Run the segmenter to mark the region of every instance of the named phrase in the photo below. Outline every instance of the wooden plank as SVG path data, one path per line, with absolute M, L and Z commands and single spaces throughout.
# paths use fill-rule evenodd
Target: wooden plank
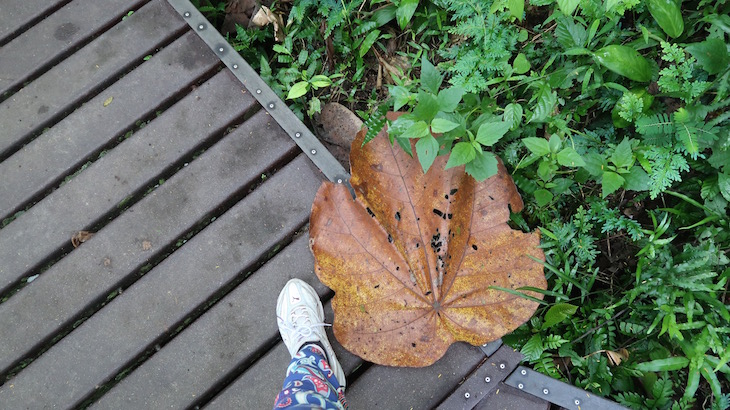
M 39 347 L 62 327 L 74 322 L 76 316 L 88 306 L 116 289 L 158 253 L 166 249 L 200 220 L 215 209 L 233 193 L 258 180 L 261 174 L 294 148 L 289 138 L 275 127 L 269 128 L 269 120 L 265 113 L 258 113 L 233 134 L 217 144 L 203 155 L 102 230 L 96 236 L 55 265 L 19 293 L 0 306 L 0 327 L 9 330 L 0 347 L 0 373 Z M 240 144 L 242 138 L 248 142 L 247 147 Z M 266 139 L 256 138 L 264 133 L 268 134 Z
M 287 367 L 291 360 L 291 356 L 283 342 L 279 342 L 275 347 L 268 352 L 209 403 L 205 408 L 210 410 L 245 409 L 263 409 L 272 407 L 276 396 L 280 391 L 285 377 Z M 363 360 L 347 351 L 335 340 L 331 327 L 327 327 L 327 334 L 343 370 L 348 377 L 355 370 L 363 364 Z M 332 323 L 333 314 L 330 302 L 324 304 L 326 323 Z M 277 329 L 276 321 L 271 318 L 271 310 L 264 317 Z M 278 295 L 280 288 L 268 296 Z M 345 393 L 348 398 L 349 386 Z M 315 278 L 316 284 L 320 281 Z M 381 407 L 390 409 L 392 407 Z
M 187 26 L 171 7 L 161 0 L 154 0 L 89 44 L 4 101 L 0 106 L 0 124 L 3 124 L 4 131 L 0 136 L 0 158 L 4 158 L 65 113 L 102 89 L 105 85 L 141 62 L 144 57 L 176 35 Z
M 403 368 L 379 366 L 373 366 L 360 377 L 355 382 L 346 393 L 347 400 L 352 409 L 373 409 L 377 408 L 400 409 L 420 409 L 433 408 L 435 404 L 443 400 L 485 357 L 479 348 L 463 343 L 455 343 L 448 349 L 446 354 L 441 359 L 431 366 L 423 368 Z
M 245 111 L 253 106 L 253 97 L 242 92 L 242 85 L 227 71 L 222 71 L 124 142 L 0 231 L 0 292 L 32 273 L 40 263 L 69 243 L 72 234 L 80 230 L 89 229 L 104 216 L 117 209 L 117 205 L 139 190 L 151 185 L 173 164 L 192 154 L 209 138 L 222 132 Z
M 64 4 L 68 0 L 56 0 L 52 1 L 46 0 L 3 0 L 0 4 L 0 45 L 4 44 L 10 38 L 16 33 L 22 30 L 36 21 L 41 19 L 46 15 Z
M 204 397 L 210 388 L 224 384 L 240 368 L 245 368 L 278 333 L 275 317 L 276 296 L 290 278 L 298 277 L 313 285 L 320 295 L 326 294 L 328 289 L 318 281 L 312 270 L 313 258 L 308 246 L 308 235 L 303 234 L 207 312 L 104 396 L 91 408 L 106 409 L 135 408 L 143 409 L 188 408 L 199 399 Z M 274 374 L 281 378 L 288 360 L 284 360 Z M 228 408 L 265 408 L 250 400 L 247 405 Z M 220 269 L 237 269 L 237 266 L 224 266 L 217 263 Z M 264 388 L 260 393 L 265 395 L 271 392 L 271 388 Z M 270 407 L 274 397 L 269 397 L 265 404 Z M 274 386 L 281 386 L 281 379 Z M 235 249 L 235 244 L 229 244 Z
M 255 263 L 288 235 L 308 221 L 311 201 L 321 181 L 307 158 L 301 155 L 166 259 L 116 299 L 0 388 L 3 405 L 9 408 L 54 406 L 64 408 L 77 405 L 100 385 L 133 363 L 138 355 L 158 343 L 158 335 L 163 335 L 183 322 L 192 311 L 203 306 L 210 295 L 237 276 L 240 270 Z M 211 179 L 211 174 L 229 174 L 229 178 L 240 174 L 230 162 L 216 163 L 224 152 L 217 152 L 186 175 L 191 181 L 176 187 L 177 197 L 153 198 L 145 204 L 161 218 L 160 212 L 177 213 L 182 201 L 175 201 L 185 196 L 191 202 L 220 190 Z M 147 232 L 140 232 L 139 227 L 127 228 L 125 234 L 131 239 L 155 231 L 159 228 L 148 224 Z M 243 164 L 255 155 L 249 155 L 244 159 L 232 152 L 225 159 Z M 249 148 L 239 142 L 233 146 L 245 150 Z M 260 139 L 260 133 L 254 132 L 251 139 Z M 80 286 L 83 280 L 77 280 L 76 287 Z M 226 146 L 229 152 L 236 149 Z M 133 215 L 137 221 L 140 215 Z
M 57 185 L 63 177 L 71 173 L 104 147 L 113 142 L 138 121 L 148 116 L 172 100 L 216 66 L 218 59 L 210 49 L 193 33 L 188 33 L 155 55 L 149 60 L 111 86 L 16 153 L 0 164 L 0 173 L 6 182 L 0 185 L 0 220 L 4 219 L 45 191 Z M 113 100 L 111 104 L 103 104 L 110 96 Z
M 452 391 L 455 387 L 485 357 L 478 348 L 462 343 L 458 343 L 451 346 L 444 357 L 431 366 L 424 368 L 399 368 L 373 365 L 348 387 L 345 394 L 350 408 L 357 409 L 385 408 L 390 409 L 414 409 L 431 408 Z M 288 361 L 288 351 L 281 343 L 217 396 L 206 408 L 211 409 L 250 408 L 265 408 L 272 405 L 274 398 L 281 388 Z M 353 365 L 358 365 L 357 358 L 342 349 L 339 344 L 335 344 L 338 357 L 342 359 L 347 374 L 353 370 Z
M 18 88 L 31 77 L 55 64 L 65 55 L 87 41 L 92 36 L 114 23 L 121 20 L 126 13 L 136 8 L 147 0 L 107 0 L 103 2 L 96 0 L 75 0 L 58 10 L 42 21 L 0 48 L 0 95 Z M 0 5 L 0 16 L 4 13 Z

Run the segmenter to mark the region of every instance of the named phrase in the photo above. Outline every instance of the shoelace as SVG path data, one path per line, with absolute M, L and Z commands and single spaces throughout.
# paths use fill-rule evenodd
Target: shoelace
M 291 334 L 293 341 L 296 341 L 295 345 L 300 344 L 314 333 L 314 328 L 319 327 L 326 327 L 332 325 L 321 322 L 313 323 L 311 319 L 312 315 L 305 310 L 309 309 L 305 306 L 301 305 L 296 307 L 292 311 L 291 320 L 286 320 L 278 316 L 281 326 Z

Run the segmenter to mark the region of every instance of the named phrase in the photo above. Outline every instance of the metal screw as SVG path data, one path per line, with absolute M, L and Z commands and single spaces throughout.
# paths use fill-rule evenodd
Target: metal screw
M 276 106 L 272 103 L 271 103 L 267 106 L 271 109 L 272 109 Z
M 485 376 L 485 381 L 486 383 L 490 383 L 491 382 L 491 378 L 487 376 L 486 378 Z
M 469 392 L 465 392 L 464 395 L 465 399 L 469 399 L 471 396 Z
M 522 369 L 524 370 L 521 370 L 521 374 L 524 375 L 528 374 L 527 373 L 526 370 Z
M 233 64 L 233 69 L 237 69 L 238 67 L 238 65 L 237 64 Z
M 503 363 L 499 365 L 500 369 L 504 370 L 506 367 L 507 366 Z
M 198 28 L 199 30 L 203 30 L 205 29 L 205 25 L 204 24 L 200 24 L 199 26 L 198 24 Z
M 223 51 L 224 53 L 224 48 L 223 47 L 219 47 L 218 51 L 222 53 Z
M 344 181 L 340 178 L 338 178 L 337 181 L 338 184 L 340 184 Z
M 312 155 L 314 155 L 318 152 L 314 149 L 313 149 L 310 151 Z
M 519 389 L 523 389 L 524 388 L 524 384 L 520 383 L 519 382 L 518 387 Z
M 580 405 L 580 401 L 581 400 L 575 399 L 574 403 L 576 406 Z
M 256 92 L 257 94 L 261 94 L 262 91 L 259 89 L 257 89 Z
M 192 15 L 191 14 L 190 12 L 186 12 L 182 15 L 184 15 L 184 17 L 188 18 Z
M 543 394 L 547 395 L 548 393 L 549 395 L 549 390 L 546 388 L 543 389 Z
M 296 138 L 300 138 L 301 137 L 301 133 L 300 132 L 296 132 L 295 135 Z

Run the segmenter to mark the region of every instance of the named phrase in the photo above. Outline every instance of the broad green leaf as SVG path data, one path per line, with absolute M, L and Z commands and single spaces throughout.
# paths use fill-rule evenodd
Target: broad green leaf
M 374 11 L 371 20 L 375 22 L 377 27 L 381 27 L 396 18 L 396 12 L 397 8 L 392 4 L 388 4 L 387 6 L 381 7 Z
M 504 112 L 502 117 L 504 121 L 510 125 L 510 129 L 513 130 L 517 128 L 521 124 L 522 120 L 523 113 L 523 109 L 521 105 L 516 103 L 511 103 L 504 107 Z
M 435 95 L 438 94 L 441 84 L 443 80 L 443 76 L 439 72 L 434 65 L 429 62 L 424 56 L 421 62 L 421 73 L 420 77 L 421 85 L 428 91 Z
M 684 357 L 671 357 L 669 358 L 653 360 L 648 362 L 639 363 L 636 365 L 636 369 L 641 371 L 648 372 L 656 372 L 678 370 L 686 367 L 690 362 L 688 358 Z
M 544 322 L 541 329 L 547 329 L 573 316 L 576 312 L 578 308 L 577 306 L 567 303 L 556 303 L 547 310 L 544 317 Z
M 718 174 L 718 184 L 720 192 L 724 198 L 728 201 L 730 201 L 730 170 L 727 170 L 726 166 L 726 172 Z
M 428 92 L 419 91 L 417 98 L 418 98 L 418 102 L 416 106 L 413 111 L 413 115 L 417 118 L 424 121 L 429 122 L 433 120 L 436 116 L 439 111 L 439 104 L 436 95 Z
M 305 95 L 309 87 L 309 83 L 305 81 L 301 81 L 294 84 L 287 95 L 287 99 L 294 99 Z
M 586 169 L 592 176 L 597 177 L 601 176 L 606 169 L 607 164 L 605 159 L 599 154 L 595 153 L 587 153 L 583 158 L 585 162 L 584 169 Z
M 634 49 L 630 47 L 622 45 L 609 45 L 598 50 L 593 55 L 597 62 L 611 71 L 635 81 L 642 82 L 647 82 L 651 80 L 652 76 L 652 70 L 648 61 Z
M 444 133 L 452 130 L 460 125 L 446 119 L 440 118 L 435 118 L 431 123 L 431 132 L 436 133 Z
M 548 86 L 541 87 L 536 101 L 532 114 L 527 122 L 542 122 L 548 118 L 553 112 L 557 103 L 557 93 Z
M 312 86 L 316 89 L 329 86 L 333 83 L 332 82 L 329 77 L 328 77 L 324 75 L 315 75 L 309 81 Z
M 725 45 L 725 42 L 718 38 L 709 38 L 702 42 L 694 43 L 689 45 L 685 48 L 697 61 L 702 68 L 710 74 L 715 74 L 719 73 L 725 69 L 730 65 L 730 56 Z
M 534 155 L 542 156 L 546 155 L 550 153 L 550 149 L 548 141 L 542 138 L 529 137 L 521 139 L 523 143 Z
M 475 158 L 476 151 L 471 143 L 467 142 L 459 142 L 453 147 L 447 163 L 445 169 L 447 169 L 458 166 L 463 165 L 471 161 Z
M 636 165 L 631 168 L 629 173 L 624 176 L 626 183 L 625 187 L 627 190 L 640 191 L 645 191 L 649 189 L 650 177 L 640 166 Z
M 528 72 L 531 66 L 525 55 L 523 53 L 519 53 L 514 59 L 513 64 L 514 73 L 519 74 L 523 74 Z
M 607 171 L 603 173 L 602 184 L 602 197 L 604 198 L 617 190 L 623 185 L 625 181 L 623 177 L 616 173 L 611 171 Z
M 574 14 L 573 13 L 580 2 L 580 0 L 557 0 L 557 3 L 559 8 L 562 13 L 569 16 L 569 15 Z
M 622 142 L 615 148 L 614 152 L 611 157 L 611 161 L 616 167 L 621 168 L 627 168 L 631 166 L 634 162 L 632 149 L 630 140 L 628 138 L 624 138 Z
M 479 128 L 477 132 L 476 141 L 485 146 L 492 146 L 503 137 L 510 128 L 510 124 L 502 121 L 492 122 L 483 123 Z
M 665 33 L 671 37 L 675 38 L 681 35 L 684 29 L 684 23 L 680 7 L 675 0 L 648 0 L 647 5 L 650 13 L 654 18 Z
M 396 18 L 400 28 L 404 30 L 412 18 L 415 12 L 419 2 L 418 0 L 401 0 L 399 5 L 396 11 Z
M 389 94 L 393 97 L 394 101 L 394 110 L 397 111 L 401 108 L 406 105 L 415 97 L 406 87 L 402 86 L 394 86 L 389 89 Z
M 534 192 L 534 195 L 538 206 L 542 207 L 548 204 L 552 201 L 553 197 L 553 194 L 549 191 L 545 189 L 539 189 Z
M 507 7 L 510 13 L 510 15 L 516 18 L 521 21 L 523 17 L 525 4 L 524 0 L 507 0 Z
M 477 152 L 473 160 L 466 164 L 465 171 L 466 172 L 478 181 L 482 181 L 498 173 L 498 162 L 493 153 L 489 152 Z
M 581 156 L 571 147 L 566 147 L 557 154 L 557 159 L 559 164 L 568 167 L 581 167 L 585 165 L 585 162 Z
M 549 139 L 548 142 L 550 150 L 552 153 L 556 153 L 559 151 L 562 146 L 562 141 L 560 137 L 556 134 L 552 134 Z
M 438 154 L 439 146 L 438 142 L 436 140 L 432 135 L 428 135 L 428 136 L 421 138 L 417 141 L 415 145 L 418 158 L 421 165 L 424 173 L 426 173 L 433 163 Z
M 547 182 L 551 180 L 555 175 L 559 167 L 552 161 L 547 160 L 547 158 L 543 158 L 543 159 L 538 166 L 537 174 L 542 180 Z
M 439 91 L 437 99 L 439 108 L 439 110 L 448 113 L 453 112 L 461 101 L 462 97 L 464 94 L 464 88 L 453 86 L 440 91 Z
M 359 51 L 359 56 L 361 57 L 365 56 L 375 42 L 379 39 L 381 32 L 377 28 L 369 33 L 365 38 L 360 46 Z
M 430 134 L 428 124 L 424 121 L 417 121 L 402 133 L 399 137 L 404 139 L 421 138 L 426 136 Z

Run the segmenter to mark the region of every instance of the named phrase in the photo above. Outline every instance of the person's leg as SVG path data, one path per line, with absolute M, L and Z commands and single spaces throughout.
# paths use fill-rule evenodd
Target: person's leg
M 281 336 L 292 357 L 282 389 L 276 398 L 274 408 L 300 409 L 304 408 L 341 409 L 347 408 L 344 393 L 346 383 L 344 374 L 324 331 L 324 311 L 318 296 L 312 287 L 298 279 L 292 279 L 282 289 L 277 302 L 277 317 Z

